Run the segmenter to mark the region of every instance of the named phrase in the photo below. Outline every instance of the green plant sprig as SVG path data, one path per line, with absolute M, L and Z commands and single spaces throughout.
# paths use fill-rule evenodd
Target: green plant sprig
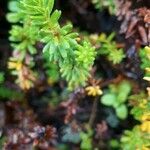
M 49 61 L 57 63 L 60 68 L 60 71 L 62 75 L 69 83 L 69 88 L 72 89 L 78 87 L 76 86 L 84 85 L 89 75 L 89 71 L 91 68 L 93 64 L 96 55 L 95 50 L 88 41 L 79 41 L 78 35 L 79 34 L 72 31 L 72 25 L 70 24 L 64 25 L 66 26 L 61 27 L 59 23 L 59 19 L 61 15 L 61 12 L 57 10 L 52 11 L 53 9 L 54 4 L 54 0 L 21 0 L 18 6 L 19 6 L 19 12 L 17 11 L 16 15 L 20 14 L 21 15 L 20 20 L 18 19 L 19 22 L 23 24 L 23 27 L 28 21 L 28 26 L 32 33 L 30 37 L 30 34 L 27 35 L 33 40 L 34 39 L 39 41 L 43 43 L 44 44 L 43 53 L 48 53 L 49 55 Z M 34 46 L 35 42 L 31 41 L 30 40 L 31 45 L 28 49 Z M 38 38 L 37 39 L 33 38 L 34 36 L 34 32 L 38 33 L 36 34 Z M 12 32 L 12 37 L 14 33 Z
M 124 150 L 131 150 L 139 148 L 140 149 L 144 149 L 144 146 L 142 145 L 150 146 L 149 139 L 149 135 L 142 133 L 139 126 L 135 126 L 131 131 L 129 130 L 125 130 L 125 131 L 122 137 L 121 138 L 121 149 Z
M 111 106 L 115 109 L 117 117 L 121 119 L 125 119 L 126 118 L 128 114 L 128 110 L 126 105 L 125 104 L 125 103 L 127 100 L 129 94 L 131 90 L 131 86 L 129 82 L 125 80 L 123 81 L 117 85 L 113 84 L 109 86 L 109 91 L 102 96 L 101 99 L 101 103 L 107 106 Z
M 117 43 L 114 41 L 113 40 L 115 35 L 116 34 L 112 32 L 107 38 L 105 34 L 101 34 L 99 38 L 100 39 L 98 39 L 101 44 L 101 46 L 98 50 L 98 54 L 102 55 L 106 55 L 106 56 L 110 62 L 111 61 L 114 64 L 119 64 L 123 59 L 124 57 L 125 59 L 125 55 L 122 48 L 117 48 Z
M 93 5 L 94 3 L 95 8 L 101 11 L 105 8 L 109 8 L 108 9 L 111 15 L 112 13 L 114 15 L 116 13 L 117 9 L 116 5 L 115 0 L 106 0 L 108 1 L 104 0 L 92 0 Z

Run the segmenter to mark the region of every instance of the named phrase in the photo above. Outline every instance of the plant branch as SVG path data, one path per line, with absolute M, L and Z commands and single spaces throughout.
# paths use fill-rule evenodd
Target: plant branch
M 96 117 L 97 107 L 98 101 L 98 97 L 95 97 L 95 98 L 92 108 L 91 114 L 89 119 L 89 123 L 88 123 L 91 128 L 94 122 Z

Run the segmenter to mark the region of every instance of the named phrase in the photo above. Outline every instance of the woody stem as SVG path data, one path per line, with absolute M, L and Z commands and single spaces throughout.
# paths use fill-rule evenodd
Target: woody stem
M 98 101 L 98 97 L 96 97 L 93 104 L 91 114 L 89 119 L 89 123 L 88 123 L 91 128 L 94 122 L 96 117 L 97 107 Z

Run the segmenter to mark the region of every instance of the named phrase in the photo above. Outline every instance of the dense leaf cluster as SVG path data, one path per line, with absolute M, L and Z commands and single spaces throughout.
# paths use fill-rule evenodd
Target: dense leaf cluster
M 125 119 L 127 116 L 128 112 L 127 107 L 124 103 L 125 103 L 131 90 L 131 86 L 129 82 L 125 81 L 122 82 L 117 85 L 110 85 L 109 87 L 109 91 L 105 94 L 102 96 L 101 100 L 102 104 L 106 105 L 107 106 L 111 106 L 115 109 L 117 116 L 121 119 Z
M 95 50 L 88 41 L 81 41 L 78 37 L 78 33 L 72 32 L 72 25 L 68 24 L 61 27 L 59 23 L 59 19 L 61 15 L 61 12 L 57 10 L 53 11 L 54 0 L 21 0 L 20 2 L 16 2 L 19 8 L 15 12 L 8 14 L 8 18 L 11 22 L 15 22 L 19 21 L 22 25 L 21 26 L 15 25 L 10 32 L 11 34 L 10 40 L 13 42 L 13 46 L 17 49 L 24 50 L 28 50 L 33 55 L 36 51 L 34 46 L 37 41 L 44 43 L 43 53 L 47 53 L 49 56 L 49 63 L 57 63 L 60 69 L 62 75 L 69 83 L 69 88 L 74 88 L 81 85 L 84 85 L 89 75 L 90 68 L 93 64 L 95 56 Z M 10 18 L 13 17 L 14 19 Z
M 106 57 L 107 57 L 110 62 L 111 60 L 113 64 L 119 64 L 123 59 L 124 57 L 125 59 L 125 55 L 122 48 L 118 48 L 117 45 L 117 43 L 113 40 L 115 35 L 114 33 L 111 33 L 107 38 L 105 34 L 101 34 L 99 38 L 99 42 L 101 43 L 101 46 L 98 51 L 98 54 L 102 55 L 106 55 Z

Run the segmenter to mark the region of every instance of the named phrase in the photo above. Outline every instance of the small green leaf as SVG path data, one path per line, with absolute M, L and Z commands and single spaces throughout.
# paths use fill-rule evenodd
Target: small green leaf
M 10 1 L 8 4 L 8 9 L 13 12 L 18 12 L 20 10 L 18 6 L 19 2 L 17 1 Z
M 73 26 L 71 25 L 73 24 L 68 24 L 64 26 L 61 28 L 61 33 L 64 35 L 70 32 L 71 32 Z
M 57 23 L 61 15 L 61 11 L 55 10 L 52 14 L 50 18 L 52 23 L 54 24 Z
M 46 44 L 43 49 L 43 53 L 47 52 L 48 51 L 49 51 L 51 43 L 50 42 Z
M 122 119 L 126 119 L 128 114 L 128 111 L 126 105 L 123 104 L 121 105 L 116 109 L 116 113 L 118 117 L 118 118 Z
M 117 97 L 118 104 L 119 102 L 120 104 L 126 101 L 128 96 L 127 94 L 122 91 L 122 92 L 119 93 Z
M 119 103 L 122 103 L 126 101 L 129 93 L 130 93 L 131 89 L 131 86 L 129 82 L 125 81 L 124 81 L 120 83 L 118 87 L 118 94 L 117 99 Z
M 32 24 L 37 25 L 43 25 L 45 22 L 45 18 L 40 14 L 41 15 L 31 16 L 30 15 L 30 19 L 32 19 Z
M 114 38 L 115 36 L 115 32 L 113 32 L 107 37 L 109 38 L 107 38 L 110 43 Z
M 28 49 L 31 54 L 36 54 L 36 52 L 37 52 L 35 47 L 31 45 L 28 45 Z
M 45 0 L 47 1 L 46 6 L 49 11 L 49 14 L 51 14 L 54 4 L 54 0 Z
M 131 84 L 127 81 L 123 81 L 120 83 L 118 89 L 119 87 L 119 92 L 123 92 L 127 94 L 129 94 L 129 93 L 131 89 Z
M 108 93 L 110 94 L 105 94 L 105 95 L 101 97 L 101 103 L 107 106 L 112 106 L 113 104 L 114 102 L 115 104 L 116 99 L 116 95 L 112 93 Z
M 66 49 L 62 46 L 58 46 L 59 51 L 62 57 L 62 58 L 66 58 L 67 57 L 67 53 Z
M 12 23 L 17 23 L 20 19 L 20 15 L 17 13 L 8 13 L 6 16 L 7 20 Z

